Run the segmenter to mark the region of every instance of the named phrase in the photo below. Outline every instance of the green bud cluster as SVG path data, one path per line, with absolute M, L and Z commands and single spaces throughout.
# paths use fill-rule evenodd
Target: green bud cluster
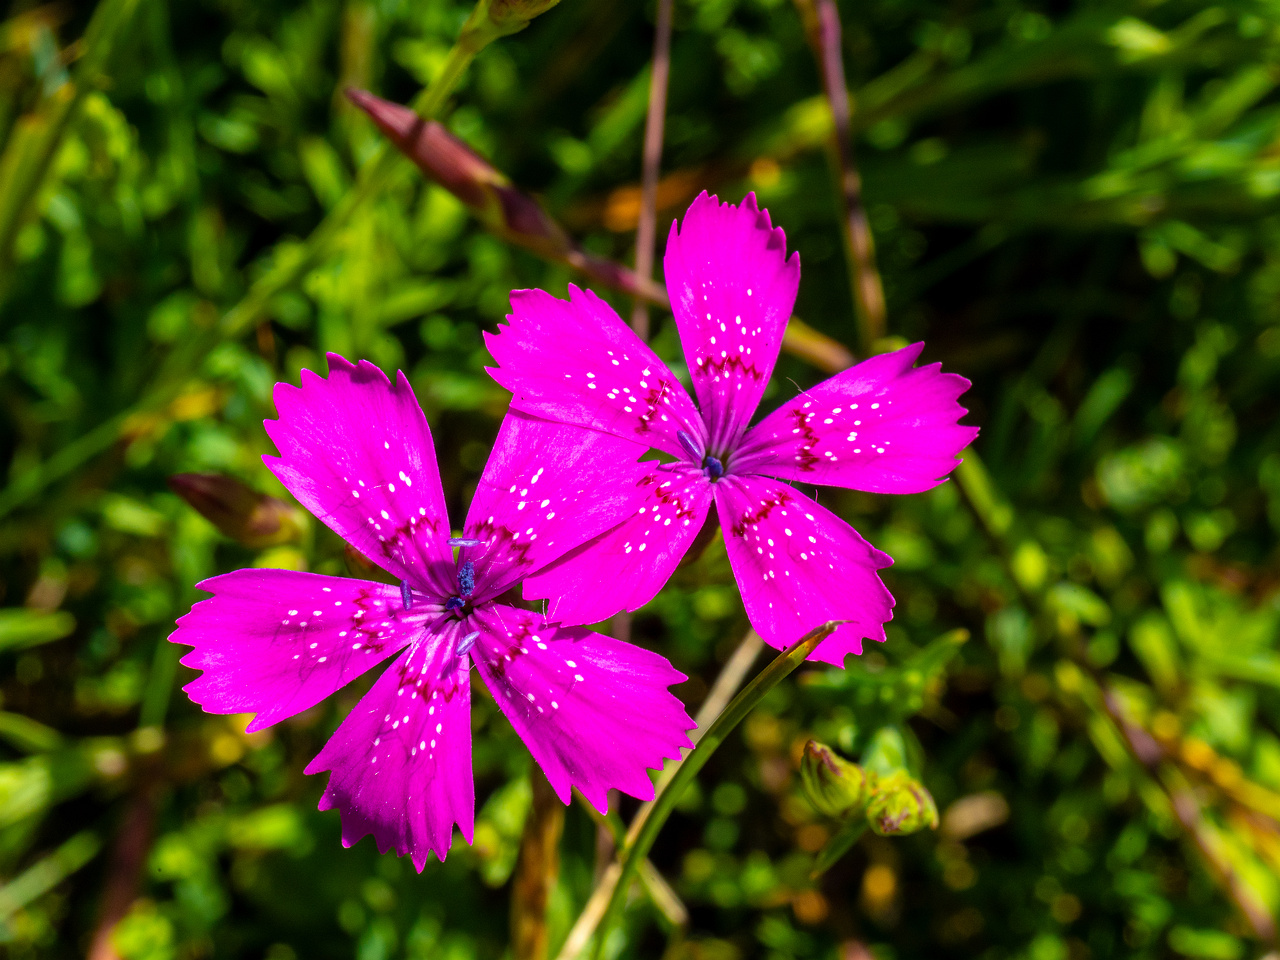
M 800 768 L 801 783 L 806 797 L 814 808 L 825 815 L 843 820 L 864 816 L 872 831 L 882 836 L 906 835 L 938 826 L 938 813 L 934 799 L 922 783 L 901 769 L 882 775 L 841 758 L 829 747 L 814 740 L 806 742 Z

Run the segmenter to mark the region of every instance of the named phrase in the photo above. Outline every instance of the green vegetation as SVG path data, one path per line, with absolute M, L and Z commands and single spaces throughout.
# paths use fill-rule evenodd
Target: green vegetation
M 844 365 L 843 353 L 927 340 L 924 357 L 974 380 L 966 400 L 983 432 L 955 478 L 927 494 L 894 498 L 824 490 L 821 499 L 897 559 L 885 578 L 898 601 L 888 641 L 839 669 L 805 666 L 780 681 L 656 810 L 668 819 L 642 841 L 599 951 L 609 958 L 957 958 L 1238 960 L 1275 950 L 1280 891 L 1280 6 L 1271 0 L 1109 0 L 839 3 L 858 164 L 888 310 L 883 336 L 853 304 L 831 111 L 804 27 L 814 0 L 676 0 L 657 234 L 704 188 L 734 200 L 754 189 L 803 259 L 797 326 L 764 406 Z M 245 719 L 204 716 L 178 689 L 191 677 L 165 639 L 207 575 L 251 564 L 348 573 L 341 541 L 296 508 L 263 465 L 271 384 L 323 366 L 325 350 L 407 371 L 432 424 L 451 512 L 461 517 L 508 398 L 487 376 L 482 334 L 502 319 L 511 289 L 584 283 L 566 237 L 597 262 L 633 263 L 654 30 L 653 4 L 598 0 L 545 3 L 444 0 L 117 0 L 43 5 L 17 0 L 0 27 L 0 783 L 0 943 L 12 958 L 323 960 L 556 956 L 607 870 L 638 806 L 625 799 L 604 820 L 577 802 L 560 815 L 492 701 L 475 703 L 476 839 L 422 873 L 363 842 L 343 850 L 337 814 L 315 810 L 324 782 L 301 771 L 360 693 L 356 688 L 268 731 L 245 735 Z M 362 87 L 436 117 L 563 227 L 562 246 L 524 242 L 497 217 L 427 181 L 342 94 Z M 691 677 L 676 690 L 695 713 L 749 632 L 723 548 L 716 539 L 633 622 L 633 635 Z M 836 754 L 827 769 L 868 778 L 847 804 L 803 789 L 820 780 L 815 740 Z M 221 474 L 241 482 L 202 516 L 182 473 Z M 665 359 L 680 355 L 671 317 L 654 307 L 652 344 Z M 630 297 L 592 283 L 627 317 Z

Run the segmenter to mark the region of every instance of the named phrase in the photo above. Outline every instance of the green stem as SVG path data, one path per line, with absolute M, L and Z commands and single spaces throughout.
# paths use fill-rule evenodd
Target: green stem
M 139 728 L 154 727 L 163 727 L 171 698 L 171 691 L 182 649 L 169 641 L 167 637 L 161 636 L 157 641 L 139 715 Z
M 756 707 L 766 694 L 801 665 L 820 643 L 841 625 L 842 621 L 830 621 L 812 631 L 780 654 L 745 687 L 710 726 L 662 793 L 658 796 L 632 842 L 620 852 L 621 873 L 599 925 L 593 956 L 599 959 L 610 928 L 620 910 L 628 889 L 666 821 L 687 787 L 733 729 Z
M 960 454 L 962 461 L 955 471 L 955 477 L 967 501 L 987 532 L 997 543 L 1002 544 L 1013 522 L 1013 509 L 1002 497 L 983 464 L 973 448 L 968 448 Z
M 816 858 L 809 877 L 816 880 L 845 855 L 865 832 L 868 826 L 862 809 L 858 808 L 845 822 L 824 846 Z

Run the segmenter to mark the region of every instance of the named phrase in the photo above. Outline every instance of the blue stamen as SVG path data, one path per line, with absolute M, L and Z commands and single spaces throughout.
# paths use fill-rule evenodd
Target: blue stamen
M 479 630 L 465 635 L 458 644 L 456 651 L 458 655 L 466 655 L 474 645 L 480 634 Z
M 461 597 L 468 597 L 474 592 L 475 584 L 475 575 L 474 562 L 470 560 L 466 560 L 461 565 L 458 572 L 459 593 Z
M 448 545 L 458 547 L 479 546 L 482 542 L 481 540 L 472 538 L 462 537 L 454 537 L 447 540 Z
M 687 432 L 683 430 L 677 430 L 677 438 L 681 445 L 689 454 L 694 461 L 701 461 L 703 454 L 702 449 L 695 439 Z
M 707 472 L 710 479 L 714 481 L 720 479 L 724 474 L 724 467 L 720 460 L 709 455 L 703 460 L 702 466 Z
M 402 580 L 400 587 L 402 599 L 403 607 L 406 611 L 412 607 L 412 593 L 409 584 L 407 580 Z
M 466 605 L 466 601 L 459 597 L 455 596 L 447 599 L 444 605 L 445 611 L 452 611 L 462 608 Z

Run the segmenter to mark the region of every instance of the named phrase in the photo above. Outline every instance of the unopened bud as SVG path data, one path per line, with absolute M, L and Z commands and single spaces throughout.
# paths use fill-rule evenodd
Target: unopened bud
M 302 529 L 301 517 L 297 509 L 277 498 L 257 492 L 235 478 L 218 474 L 185 473 L 169 477 L 169 487 L 227 536 L 250 548 L 257 549 L 291 542 L 297 539 Z
M 548 260 L 563 263 L 612 288 L 662 306 L 669 304 L 664 287 L 617 263 L 582 251 L 534 197 L 514 186 L 509 179 L 438 122 L 425 119 L 410 108 L 381 99 L 365 91 L 350 88 L 345 93 L 354 104 L 367 113 L 397 149 L 416 164 L 428 178 L 444 187 L 465 204 L 487 229 L 508 242 L 519 245 Z
M 574 247 L 570 239 L 533 198 L 513 186 L 509 179 L 438 122 L 423 118 L 410 108 L 388 101 L 362 90 L 348 88 L 346 96 L 373 120 L 398 150 L 414 162 L 428 178 L 441 185 L 465 204 L 488 228 L 504 238 L 550 258 L 563 260 Z
M 825 745 L 810 739 L 805 746 L 800 768 L 801 782 L 806 796 L 815 809 L 831 817 L 844 817 L 865 805 L 875 782 L 875 774 L 869 774 L 856 764 L 846 761 Z
M 899 771 L 881 779 L 878 788 L 867 806 L 866 815 L 871 829 L 880 836 L 894 836 L 911 834 L 926 828 L 936 828 L 938 823 L 938 812 L 932 796 L 920 782 L 912 778 L 904 771 Z

